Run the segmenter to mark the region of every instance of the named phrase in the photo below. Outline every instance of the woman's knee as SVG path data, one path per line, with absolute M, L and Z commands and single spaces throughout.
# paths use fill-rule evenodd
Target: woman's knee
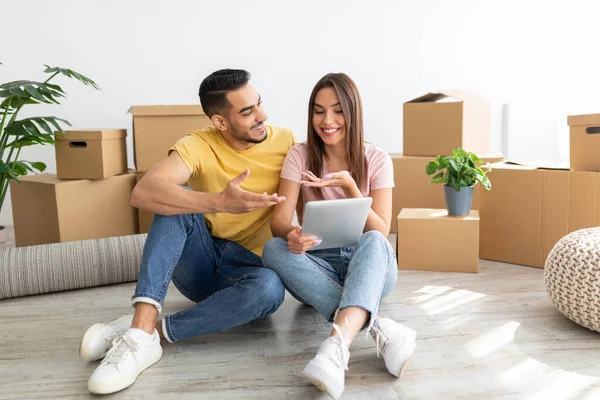
M 273 238 L 267 242 L 263 249 L 262 256 L 264 266 L 271 269 L 277 270 L 277 267 L 282 264 L 281 260 L 282 256 L 289 252 L 288 244 L 286 240 L 282 238 Z
M 383 235 L 380 231 L 374 230 L 366 232 L 361 236 L 360 243 L 365 243 L 371 245 L 375 243 L 382 243 L 384 244 L 388 242 L 388 241 L 387 237 Z

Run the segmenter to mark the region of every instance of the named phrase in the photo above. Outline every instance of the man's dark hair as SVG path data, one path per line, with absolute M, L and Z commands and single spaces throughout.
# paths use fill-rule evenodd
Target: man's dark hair
M 201 104 L 205 113 L 209 118 L 218 113 L 222 113 L 232 107 L 226 97 L 228 92 L 238 90 L 249 82 L 251 75 L 248 71 L 237 69 L 222 69 L 212 73 L 203 80 L 199 89 L 199 95 Z

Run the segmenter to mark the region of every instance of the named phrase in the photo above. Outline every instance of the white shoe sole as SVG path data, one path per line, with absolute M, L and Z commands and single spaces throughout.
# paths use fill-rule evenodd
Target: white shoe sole
M 411 341 L 410 349 L 407 356 L 405 352 L 399 353 L 396 358 L 392 364 L 393 365 L 387 369 L 393 375 L 399 378 L 401 378 L 407 365 L 410 358 L 413 354 L 416 348 L 416 331 L 411 329 L 409 332 L 409 338 Z
M 149 360 L 133 374 L 129 376 L 123 376 L 122 379 L 111 382 L 103 382 L 88 381 L 88 392 L 95 394 L 109 394 L 117 392 L 126 388 L 132 385 L 143 371 L 153 365 L 161 359 L 162 355 L 162 346 L 159 351 L 155 356 L 155 357 Z
M 325 392 L 334 399 L 338 399 L 344 391 L 344 385 L 328 385 L 323 382 L 323 377 L 327 377 L 330 382 L 333 382 L 334 380 L 324 369 L 320 368 L 317 364 L 311 362 L 307 364 L 303 371 L 303 375 L 322 391 Z
M 108 325 L 103 323 L 98 323 L 93 325 L 85 332 L 80 345 L 79 351 L 80 357 L 85 361 L 95 361 L 103 358 L 106 353 L 106 350 L 100 355 L 92 355 L 92 343 L 94 338 L 101 329 Z M 129 318 L 131 318 L 131 315 L 127 315 L 122 317 L 111 323 L 113 325 L 117 325 Z

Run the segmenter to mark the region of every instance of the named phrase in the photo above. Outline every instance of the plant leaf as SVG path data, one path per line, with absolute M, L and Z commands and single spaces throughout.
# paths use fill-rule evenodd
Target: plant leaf
M 429 161 L 426 166 L 426 173 L 427 175 L 431 175 L 435 173 L 438 169 L 439 164 L 435 161 Z
M 55 73 L 57 72 L 70 78 L 76 79 L 85 84 L 93 87 L 98 90 L 100 90 L 100 88 L 93 80 L 82 75 L 72 70 L 58 67 L 52 67 L 45 65 L 46 68 L 45 73 Z

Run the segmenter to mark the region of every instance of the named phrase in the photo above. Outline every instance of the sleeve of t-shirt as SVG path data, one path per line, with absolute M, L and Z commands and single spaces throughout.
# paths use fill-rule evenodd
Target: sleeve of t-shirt
M 280 177 L 298 183 L 300 183 L 304 169 L 304 158 L 299 146 L 293 146 L 289 151 L 284 161 L 281 172 Z
M 394 180 L 394 175 L 393 164 L 391 158 L 387 152 L 379 151 L 374 154 L 370 162 L 371 176 L 370 182 L 371 190 L 390 188 L 395 187 Z
M 200 156 L 201 152 L 199 148 L 200 144 L 198 139 L 192 136 L 187 136 L 178 140 L 169 150 L 169 154 L 173 151 L 177 152 L 185 164 L 191 172 L 191 177 L 196 177 L 202 175 L 202 164 Z

